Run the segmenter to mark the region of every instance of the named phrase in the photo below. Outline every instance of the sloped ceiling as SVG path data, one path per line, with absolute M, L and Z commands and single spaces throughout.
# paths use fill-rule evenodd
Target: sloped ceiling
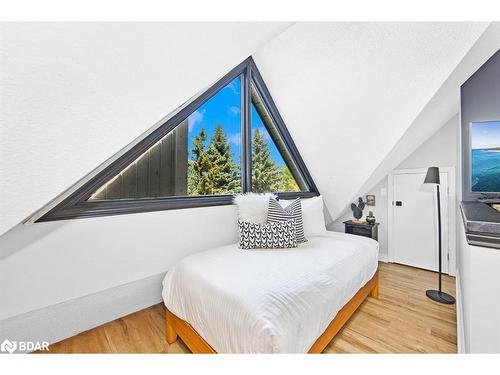
M 473 74 L 494 54 L 500 49 L 500 22 L 492 22 L 443 84 L 437 91 L 394 146 L 353 197 L 361 195 L 376 184 L 419 147 L 450 119 L 459 112 L 459 87 Z
M 385 158 L 411 124 L 487 27 L 488 23 L 297 23 L 257 51 L 254 57 L 292 136 L 325 200 L 333 220 L 337 217 Z
M 114 154 L 174 109 L 248 57 L 259 47 L 291 25 L 286 23 L 5 23 L 0 26 L 0 235 L 46 204 Z

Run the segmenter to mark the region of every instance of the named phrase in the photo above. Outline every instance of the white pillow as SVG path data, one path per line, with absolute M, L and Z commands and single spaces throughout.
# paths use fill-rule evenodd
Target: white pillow
M 323 205 L 323 201 L 322 196 L 315 197 L 301 200 L 302 208 L 302 212 L 304 232 L 305 237 L 308 238 L 311 236 L 324 235 L 327 231 L 324 216 Z M 279 200 L 281 204 L 287 206 L 288 201 Z
M 271 193 L 265 193 L 261 194 L 248 192 L 250 193 L 239 194 L 234 197 L 233 202 L 237 205 L 238 209 L 238 214 L 240 221 L 253 223 L 258 224 L 265 224 L 267 221 L 267 217 L 269 201 L 270 198 L 276 199 L 275 195 Z
M 322 196 L 302 200 L 302 208 L 304 231 L 306 238 L 309 236 L 323 235 L 327 232 L 324 215 L 324 204 Z

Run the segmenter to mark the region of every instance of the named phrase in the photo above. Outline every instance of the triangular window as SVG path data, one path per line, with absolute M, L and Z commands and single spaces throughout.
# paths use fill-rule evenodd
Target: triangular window
M 252 59 L 248 58 L 224 77 L 167 119 L 158 127 L 102 169 L 92 174 L 93 176 L 41 218 L 40 221 L 99 216 L 169 209 L 229 204 L 234 194 L 248 191 L 277 193 L 281 197 L 292 198 L 298 196 L 307 197 L 319 194 Z

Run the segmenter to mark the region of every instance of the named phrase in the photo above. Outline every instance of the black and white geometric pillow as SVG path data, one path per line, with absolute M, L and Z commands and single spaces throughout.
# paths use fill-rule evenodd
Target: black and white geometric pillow
M 296 229 L 294 220 L 288 220 L 275 223 L 258 224 L 248 222 L 238 221 L 240 238 L 239 247 L 243 249 L 274 248 L 293 248 L 297 246 L 295 231 Z
M 305 237 L 304 232 L 301 201 L 300 198 L 297 198 L 284 208 L 274 199 L 270 197 L 269 201 L 267 221 L 273 223 L 285 221 L 292 219 L 295 219 L 296 232 L 295 232 L 297 243 L 302 243 L 308 241 Z

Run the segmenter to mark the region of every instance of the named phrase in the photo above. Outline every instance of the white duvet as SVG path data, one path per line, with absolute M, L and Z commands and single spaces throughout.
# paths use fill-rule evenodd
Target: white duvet
M 219 353 L 306 353 L 327 327 L 336 314 L 376 272 L 378 259 L 378 243 L 368 238 L 333 232 L 329 232 L 323 236 L 310 237 L 307 242 L 295 249 L 263 250 L 242 250 L 235 244 L 204 251 L 185 258 L 169 270 L 163 282 L 163 297 L 165 305 L 171 312 L 187 322 Z

